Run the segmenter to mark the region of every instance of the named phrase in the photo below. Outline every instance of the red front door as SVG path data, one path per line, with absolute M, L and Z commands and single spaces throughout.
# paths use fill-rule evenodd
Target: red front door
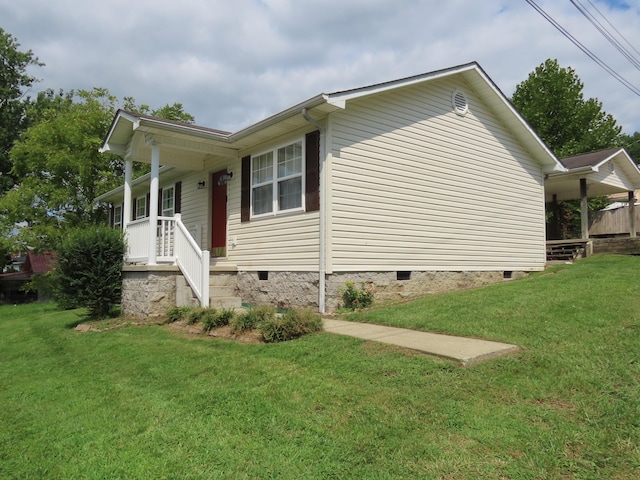
M 211 257 L 217 257 L 226 256 L 227 200 L 227 188 L 225 175 L 228 174 L 226 170 L 213 173 L 211 182 L 212 188 L 212 197 L 211 246 Z

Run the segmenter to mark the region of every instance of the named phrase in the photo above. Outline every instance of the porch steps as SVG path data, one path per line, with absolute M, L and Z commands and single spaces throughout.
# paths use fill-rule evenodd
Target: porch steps
M 569 240 L 547 241 L 546 253 L 548 262 L 555 261 L 569 261 L 573 262 L 577 259 L 587 256 L 587 241 L 578 239 L 579 240 Z
M 225 286 L 211 285 L 209 291 L 209 303 L 210 307 L 218 309 L 234 309 L 242 307 L 242 301 L 240 297 L 235 296 L 235 290 L 233 287 Z
M 242 299 L 237 296 L 237 277 L 224 274 L 216 274 L 212 272 L 209 278 L 209 303 L 210 307 L 220 309 L 237 309 L 242 307 Z
M 236 287 L 228 284 L 234 283 L 235 279 L 231 279 L 215 275 L 211 275 L 210 279 L 209 296 L 209 307 L 219 309 L 234 309 L 243 307 L 241 298 L 236 296 Z M 199 306 L 199 302 L 190 286 L 187 283 L 184 277 L 181 275 L 177 277 L 176 305 L 182 305 Z

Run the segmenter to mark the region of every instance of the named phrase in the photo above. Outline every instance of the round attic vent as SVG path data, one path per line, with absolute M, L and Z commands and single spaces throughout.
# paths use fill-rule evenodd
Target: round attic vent
M 454 110 L 457 115 L 464 116 L 468 113 L 468 102 L 465 94 L 460 90 L 455 90 L 452 94 L 452 105 Z

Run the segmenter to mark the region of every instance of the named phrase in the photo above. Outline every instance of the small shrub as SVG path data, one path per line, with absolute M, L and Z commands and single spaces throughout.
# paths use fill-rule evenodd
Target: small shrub
M 202 317 L 201 320 L 203 331 L 207 332 L 214 328 L 224 326 L 229 324 L 230 320 L 234 318 L 235 312 L 229 309 L 220 310 L 220 311 L 213 309 L 207 309 L 207 310 Z
M 185 306 L 173 306 L 168 309 L 165 315 L 168 323 L 171 323 L 185 319 L 189 314 L 193 307 Z
M 365 286 L 363 282 L 358 289 L 353 281 L 347 281 L 342 291 L 342 297 L 345 309 L 354 310 L 370 307 L 374 300 L 374 294 L 370 287 Z
M 275 310 L 273 306 L 265 305 L 249 309 L 248 311 L 233 318 L 230 323 L 233 332 L 238 333 L 244 331 L 253 329 L 259 326 L 261 323 L 271 321 L 275 316 Z
M 265 342 L 270 343 L 285 341 L 297 338 L 306 334 L 316 332 L 322 330 L 322 319 L 316 314 L 308 310 L 290 310 L 279 316 L 274 316 L 270 319 L 259 324 L 258 327 Z
M 195 308 L 190 311 L 187 316 L 186 321 L 187 325 L 192 325 L 201 322 L 203 318 L 207 315 L 207 311 L 212 309 L 204 307 L 199 308 Z

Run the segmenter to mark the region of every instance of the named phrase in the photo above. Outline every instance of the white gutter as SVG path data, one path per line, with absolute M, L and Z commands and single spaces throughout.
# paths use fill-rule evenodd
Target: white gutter
M 318 304 L 320 313 L 324 314 L 326 310 L 325 302 L 326 292 L 325 294 L 326 284 L 326 207 L 325 200 L 326 196 L 324 172 L 324 166 L 326 158 L 326 131 L 319 123 L 310 116 L 307 108 L 303 106 L 301 113 L 305 120 L 318 129 L 320 133 L 319 158 L 320 158 L 319 167 L 319 191 L 320 199 L 319 222 L 319 281 Z

